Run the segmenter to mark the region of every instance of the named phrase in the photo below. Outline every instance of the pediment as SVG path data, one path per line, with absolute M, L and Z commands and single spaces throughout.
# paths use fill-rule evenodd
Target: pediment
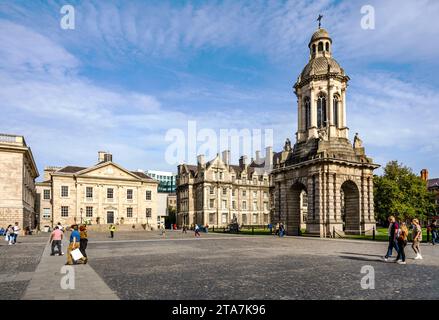
M 115 179 L 130 179 L 139 180 L 141 179 L 129 171 L 111 162 L 107 163 L 98 165 L 79 172 L 77 173 L 78 177 L 92 177 L 96 178 L 97 177 Z

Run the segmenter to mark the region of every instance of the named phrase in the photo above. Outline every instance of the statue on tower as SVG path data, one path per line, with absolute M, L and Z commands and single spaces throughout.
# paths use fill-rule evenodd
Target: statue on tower
M 353 147 L 356 148 L 361 148 L 363 147 L 363 143 L 361 139 L 359 137 L 358 133 L 356 133 L 354 139 Z
M 284 149 L 284 151 L 290 151 L 292 150 L 291 143 L 290 139 L 288 137 L 285 142 Z

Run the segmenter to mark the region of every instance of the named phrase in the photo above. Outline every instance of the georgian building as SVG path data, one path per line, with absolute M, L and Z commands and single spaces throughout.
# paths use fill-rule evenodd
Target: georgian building
M 27 145 L 23 136 L 4 134 L 0 134 L 0 226 L 5 228 L 10 224 L 14 224 L 18 222 L 23 231 L 27 228 L 34 229 L 37 225 L 37 218 L 35 210 L 35 199 L 36 195 L 35 180 L 39 175 L 32 153 L 31 148 Z
M 148 228 L 157 229 L 157 182 L 141 172 L 130 171 L 113 162 L 112 155 L 104 152 L 98 152 L 98 164 L 88 167 L 69 166 L 63 167 L 46 167 L 44 175 L 44 181 L 37 184 L 38 200 L 38 209 L 40 213 L 40 227 L 48 226 L 52 227 L 59 222 L 65 225 L 77 223 L 133 225 L 146 224 Z
M 245 156 L 241 157 L 238 165 L 230 165 L 230 151 L 224 151 L 221 158 L 219 154 L 212 160 L 206 163 L 203 155 L 197 156 L 197 165 L 191 165 L 183 164 L 178 166 L 177 187 L 177 222 L 178 226 L 195 224 L 219 227 L 226 226 L 235 218 L 240 225 L 262 225 L 270 222 L 270 173 L 273 162 L 273 153 L 270 146 L 266 151 L 266 158 L 260 158 L 258 152 L 255 160 L 248 163 Z
M 358 234 L 364 232 L 370 232 L 375 225 L 373 194 L 373 170 L 380 166 L 373 163 L 372 159 L 367 157 L 361 140 L 356 134 L 353 145 L 349 140 L 346 97 L 349 78 L 344 70 L 332 56 L 332 39 L 326 30 L 320 27 L 312 36 L 309 43 L 309 61 L 299 76 L 293 88 L 297 97 L 298 125 L 294 147 L 288 139 L 283 151 L 276 155 L 272 177 L 275 207 L 274 222 L 285 222 L 287 234 L 296 235 L 300 232 L 300 226 L 306 226 L 306 232 L 326 236 L 330 235 L 333 231 Z M 307 200 L 307 205 L 303 207 L 303 199 Z

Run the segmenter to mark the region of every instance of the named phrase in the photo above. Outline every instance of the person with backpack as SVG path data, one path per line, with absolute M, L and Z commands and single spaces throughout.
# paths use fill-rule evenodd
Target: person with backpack
M 421 254 L 420 245 L 420 244 L 422 240 L 422 228 L 419 223 L 419 220 L 415 218 L 415 219 L 412 220 L 413 228 L 412 235 L 413 239 L 412 248 L 414 251 L 416 255 L 414 259 L 417 260 L 422 260 L 423 258 Z
M 200 234 L 199 229 L 200 229 L 198 225 L 199 224 L 195 224 L 195 228 L 194 229 L 195 233 L 195 237 L 200 237 Z
M 394 247 L 397 253 L 398 251 L 398 247 L 397 240 L 398 230 L 399 226 L 394 216 L 392 215 L 393 216 L 389 216 L 388 220 L 389 224 L 388 233 L 388 249 L 386 254 L 384 258 L 384 261 L 388 262 L 388 258 L 392 256 L 392 251 Z
M 399 264 L 406 264 L 405 259 L 406 261 L 405 248 L 407 244 L 408 233 L 408 229 L 405 222 L 401 222 L 401 226 L 399 229 L 397 241 L 398 243 L 398 250 L 399 248 L 398 255 L 396 261 Z

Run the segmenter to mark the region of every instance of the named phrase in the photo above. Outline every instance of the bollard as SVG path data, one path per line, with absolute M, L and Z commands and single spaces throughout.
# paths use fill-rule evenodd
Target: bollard
M 254 235 L 254 226 L 252 226 L 252 235 Z
M 298 231 L 298 236 L 301 236 L 301 229 L 299 224 Z
M 375 240 L 375 232 L 376 234 L 375 225 L 373 228 L 373 240 Z
M 335 225 L 333 228 L 333 238 L 337 237 L 336 236 Z
M 225 233 L 225 227 L 223 227 L 223 233 Z
M 213 226 L 212 232 L 215 232 L 215 227 Z

